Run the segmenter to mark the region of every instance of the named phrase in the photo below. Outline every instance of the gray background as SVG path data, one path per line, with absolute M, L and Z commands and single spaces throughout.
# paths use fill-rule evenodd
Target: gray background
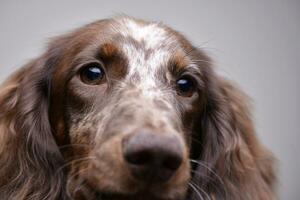
M 112 16 L 116 14 L 122 13 L 145 19 L 161 21 L 184 33 L 194 43 L 205 49 L 215 60 L 219 72 L 238 83 L 253 99 L 254 111 L 254 117 L 259 136 L 263 143 L 271 149 L 278 159 L 280 180 L 279 189 L 281 199 L 295 200 L 300 199 L 300 176 L 299 169 L 300 165 L 299 138 L 299 111 L 300 94 L 299 89 L 300 83 L 299 79 L 300 71 L 300 1 L 284 0 L 279 1 L 275 0 L 239 1 L 230 0 L 210 1 L 137 1 L 114 1 L 110 0 L 102 1 L 77 1 L 71 0 L 31 1 L 0 0 L 0 81 L 4 80 L 10 73 L 30 59 L 39 55 L 50 37 L 61 34 L 74 28 L 94 20 Z

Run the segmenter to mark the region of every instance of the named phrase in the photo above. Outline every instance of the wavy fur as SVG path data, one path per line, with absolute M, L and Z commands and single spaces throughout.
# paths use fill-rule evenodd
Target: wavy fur
M 13 74 L 0 88 L 0 199 L 16 200 L 69 199 L 66 191 L 67 171 L 57 171 L 66 161 L 58 146 L 54 131 L 49 119 L 50 112 L 54 112 L 50 106 L 52 90 L 51 82 L 53 74 L 53 69 L 69 56 L 66 52 L 73 45 L 73 51 L 80 51 L 80 47 L 72 41 L 78 39 L 84 43 L 86 37 L 84 31 L 94 30 L 97 23 L 95 23 L 59 38 L 52 42 L 47 51 L 40 57 L 34 60 Z M 266 200 L 275 198 L 274 185 L 276 181 L 272 156 L 258 141 L 253 125 L 246 96 L 228 81 L 215 74 L 212 67 L 208 65 L 203 71 L 205 87 L 204 98 L 201 104 L 202 108 L 197 117 L 193 132 L 193 136 L 203 144 L 193 142 L 191 147 L 192 179 L 197 188 L 201 188 L 203 199 L 225 199 L 236 200 L 240 199 L 257 200 L 261 199 Z M 197 199 L 200 195 L 191 189 L 188 193 L 188 199 Z

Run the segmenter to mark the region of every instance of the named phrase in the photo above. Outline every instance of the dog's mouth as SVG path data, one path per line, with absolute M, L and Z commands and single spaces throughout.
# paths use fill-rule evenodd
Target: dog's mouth
M 188 154 L 184 146 L 183 142 L 176 137 L 162 136 L 145 131 L 128 138 L 116 137 L 105 142 L 97 150 L 97 154 L 94 152 L 96 159 L 88 163 L 85 163 L 85 166 L 79 166 L 79 169 L 73 169 L 74 173 L 83 169 L 88 169 L 79 174 L 78 178 L 79 182 L 83 181 L 85 183 L 79 185 L 86 187 L 90 192 L 83 194 L 88 198 L 92 193 L 93 197 L 87 199 L 109 200 L 182 200 L 187 191 L 188 183 L 190 176 L 190 166 L 187 158 Z M 70 190 L 77 192 L 75 187 Z

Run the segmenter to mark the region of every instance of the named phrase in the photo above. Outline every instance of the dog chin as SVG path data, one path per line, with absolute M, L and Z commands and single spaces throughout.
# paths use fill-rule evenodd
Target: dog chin
M 175 182 L 171 181 L 164 183 L 147 183 L 132 181 L 127 180 L 126 184 L 121 185 L 117 184 L 113 185 L 109 184 L 104 180 L 101 181 L 97 179 L 93 179 L 93 175 L 92 177 L 85 177 L 85 186 L 90 192 L 86 193 L 88 197 L 92 192 L 97 200 L 182 200 L 186 199 L 187 192 L 188 188 L 187 185 L 187 181 L 183 181 L 180 183 L 175 184 Z
M 135 192 L 125 193 L 127 192 L 119 192 L 121 191 L 116 192 L 112 191 L 108 192 L 107 191 L 95 190 L 91 188 L 96 195 L 95 195 L 97 200 L 182 200 L 186 199 L 186 190 L 170 190 L 166 191 L 162 190 L 154 190 L 150 185 L 148 188 L 146 187 Z

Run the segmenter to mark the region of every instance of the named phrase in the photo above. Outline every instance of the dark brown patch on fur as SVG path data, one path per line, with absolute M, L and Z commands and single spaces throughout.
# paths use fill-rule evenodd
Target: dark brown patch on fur
M 107 70 L 112 73 L 112 78 L 118 80 L 124 77 L 126 74 L 128 66 L 128 62 L 125 56 L 118 48 L 118 47 L 113 44 L 109 43 L 107 43 L 102 45 L 99 51 L 99 59 L 104 62 L 104 64 Z

